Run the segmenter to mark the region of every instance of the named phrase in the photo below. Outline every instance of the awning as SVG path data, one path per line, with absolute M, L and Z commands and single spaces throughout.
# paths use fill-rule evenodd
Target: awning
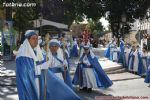
M 38 19 L 34 20 L 33 21 L 33 26 L 36 28 L 47 25 L 53 26 L 59 29 L 63 29 L 68 30 L 68 25 L 61 23 L 59 23 L 47 20 L 43 19 L 42 18 L 41 23 L 40 25 L 40 20 Z

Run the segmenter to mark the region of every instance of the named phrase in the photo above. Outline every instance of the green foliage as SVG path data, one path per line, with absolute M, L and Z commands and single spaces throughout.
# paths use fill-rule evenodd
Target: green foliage
M 97 38 L 103 35 L 104 28 L 103 28 L 102 24 L 99 20 L 97 21 L 90 19 L 88 19 L 88 26 L 90 30 L 94 37 L 98 37 Z
M 124 33 L 128 33 L 129 29 L 130 31 L 130 27 L 129 23 L 134 23 L 135 19 L 143 18 L 145 15 L 147 8 L 150 7 L 150 3 L 149 0 L 111 0 L 107 1 L 109 0 L 104 0 L 104 2 L 103 2 L 105 6 L 105 11 L 109 11 L 109 14 L 108 19 L 110 23 L 113 34 L 118 38 L 120 38 Z M 123 14 L 126 14 L 127 18 L 127 21 L 124 23 L 125 24 L 125 28 L 121 29 L 120 25 L 122 22 L 121 18 Z M 124 31 L 124 32 L 120 34 L 120 31 L 121 33 L 123 29 Z M 127 24 L 126 22 L 127 22 L 128 22 Z M 114 28 L 115 26 L 115 30 Z
M 87 19 L 91 18 L 91 19 L 96 21 L 100 19 L 103 16 L 105 16 L 106 12 L 110 11 L 109 12 L 109 17 L 106 19 L 108 19 L 111 26 L 110 27 L 114 35 L 119 38 L 119 36 L 122 36 L 122 34 L 119 34 L 121 30 L 120 24 L 122 23 L 121 19 L 121 15 L 125 13 L 127 17 L 127 23 L 125 23 L 125 27 L 127 28 L 123 29 L 126 31 L 123 33 L 128 33 L 129 29 L 130 29 L 130 25 L 128 23 L 133 23 L 136 20 L 134 19 L 143 18 L 145 14 L 148 7 L 150 7 L 150 3 L 149 0 L 64 0 L 64 3 L 68 4 L 64 6 L 67 7 L 66 13 L 67 12 L 68 12 L 66 16 L 70 15 L 69 16 L 68 18 L 72 18 L 71 20 L 67 20 L 73 22 L 73 20 L 80 20 L 80 18 L 84 18 L 86 16 Z M 115 27 L 117 28 L 113 29 L 115 25 Z M 92 28 L 91 28 L 92 30 L 94 29 Z
M 28 29 L 31 29 L 33 26 L 32 20 L 36 19 L 38 18 L 38 14 L 39 4 L 40 0 L 15 0 L 14 3 L 36 3 L 36 6 L 34 7 L 14 7 L 13 6 L 12 11 L 16 13 L 14 14 L 13 19 L 14 23 L 13 25 L 15 29 L 23 32 Z

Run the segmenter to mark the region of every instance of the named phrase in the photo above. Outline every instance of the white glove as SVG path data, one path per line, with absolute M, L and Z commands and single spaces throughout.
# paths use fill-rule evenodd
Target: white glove
M 41 73 L 41 66 L 39 65 L 37 66 L 35 66 L 35 75 L 40 75 Z

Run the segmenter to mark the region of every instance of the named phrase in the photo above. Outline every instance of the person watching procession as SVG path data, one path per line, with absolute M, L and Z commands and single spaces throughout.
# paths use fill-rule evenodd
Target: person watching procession
M 113 83 L 112 82 L 106 74 L 99 63 L 97 58 L 91 50 L 91 48 L 90 44 L 85 44 L 87 45 L 84 45 L 82 50 L 81 50 L 79 62 L 77 67 L 75 73 L 72 83 L 75 85 L 79 85 L 80 86 L 80 90 L 87 91 L 88 93 L 92 92 L 92 88 L 106 88 L 110 87 Z

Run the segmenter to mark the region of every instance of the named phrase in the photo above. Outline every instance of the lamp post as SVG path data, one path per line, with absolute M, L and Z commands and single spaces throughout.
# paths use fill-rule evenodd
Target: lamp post
M 42 15 L 40 12 L 39 17 L 39 24 L 40 22 L 39 34 L 41 37 L 42 33 L 42 18 L 43 20 Z

